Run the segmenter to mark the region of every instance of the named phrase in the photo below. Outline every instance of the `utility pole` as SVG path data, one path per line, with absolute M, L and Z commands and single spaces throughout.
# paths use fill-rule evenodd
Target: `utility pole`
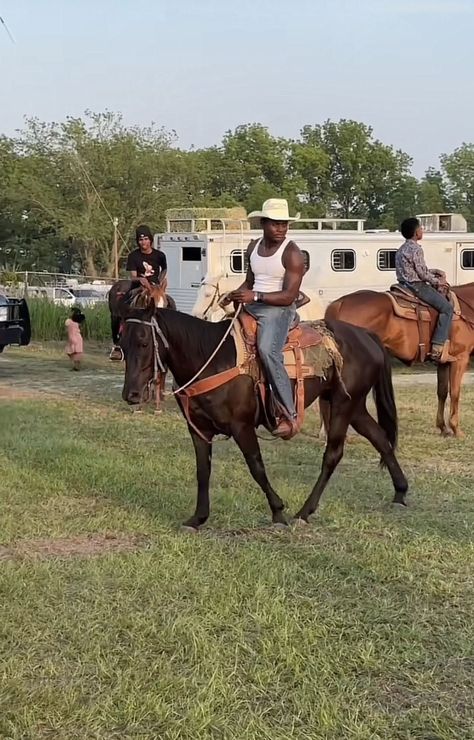
M 118 219 L 116 216 L 113 220 L 114 230 L 114 259 L 115 275 L 115 279 L 118 280 L 119 276 L 119 272 L 118 249 Z

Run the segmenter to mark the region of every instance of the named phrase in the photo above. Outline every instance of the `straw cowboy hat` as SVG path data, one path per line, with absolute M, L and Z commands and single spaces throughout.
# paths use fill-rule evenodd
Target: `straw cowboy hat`
M 254 211 L 248 214 L 248 218 L 266 218 L 277 221 L 297 221 L 300 217 L 300 213 L 298 213 L 294 216 L 289 216 L 289 211 L 287 199 L 270 198 L 264 202 L 261 211 Z

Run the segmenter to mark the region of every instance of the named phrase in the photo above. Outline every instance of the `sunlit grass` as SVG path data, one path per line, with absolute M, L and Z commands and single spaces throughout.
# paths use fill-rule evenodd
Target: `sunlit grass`
M 472 569 L 474 390 L 464 389 L 463 426 L 468 435 L 466 441 L 443 440 L 433 431 L 434 389 L 428 386 L 399 388 L 400 434 L 399 459 L 411 483 L 408 512 L 392 511 L 390 477 L 378 467 L 378 455 L 364 440 L 350 440 L 339 469 L 323 497 L 320 511 L 309 529 L 272 533 L 265 499 L 252 480 L 235 445 L 228 441 L 215 444 L 212 483 L 212 512 L 209 526 L 199 536 L 182 535 L 178 525 L 194 509 L 195 475 L 192 447 L 184 422 L 170 399 L 163 417 L 131 415 L 119 401 L 121 368 L 107 363 L 105 356 L 89 352 L 89 370 L 83 374 L 69 373 L 58 349 L 9 352 L 0 368 L 0 485 L 2 645 L 0 728 L 1 738 L 184 738 L 359 739 L 472 738 L 474 681 Z M 296 510 L 316 480 L 323 448 L 314 438 L 302 436 L 291 442 L 261 443 L 270 478 L 292 512 Z M 137 537 L 136 550 L 81 557 L 38 557 L 38 541 L 99 536 Z M 315 433 L 316 418 L 309 412 L 305 431 Z

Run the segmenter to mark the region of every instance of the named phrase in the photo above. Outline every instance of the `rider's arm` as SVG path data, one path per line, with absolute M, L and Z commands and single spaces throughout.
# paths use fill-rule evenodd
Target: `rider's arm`
M 127 259 L 126 269 L 128 272 L 131 279 L 136 279 L 138 276 L 138 274 L 135 263 L 135 256 L 134 252 L 130 252 Z
M 440 285 L 440 281 L 428 268 L 425 261 L 422 248 L 419 246 L 413 253 L 413 267 L 420 281 L 426 282 L 436 288 Z
M 285 268 L 285 272 L 282 289 L 281 291 L 260 294 L 259 298 L 264 303 L 275 306 L 288 306 L 295 302 L 298 296 L 302 280 L 305 270 L 304 258 L 298 247 L 294 244 L 290 243 L 285 251 L 283 255 L 283 264 Z

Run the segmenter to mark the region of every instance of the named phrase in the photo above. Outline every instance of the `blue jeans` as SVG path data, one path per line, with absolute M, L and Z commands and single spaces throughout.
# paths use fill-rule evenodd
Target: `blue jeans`
M 454 311 L 452 304 L 440 293 L 432 286 L 421 281 L 412 283 L 401 283 L 407 288 L 411 290 L 414 294 L 437 310 L 439 313 L 438 321 L 432 337 L 432 344 L 442 345 L 448 340 Z
M 244 307 L 258 321 L 257 344 L 259 356 L 267 374 L 267 378 L 281 403 L 287 411 L 290 417 L 296 416 L 292 387 L 283 360 L 283 348 L 286 342 L 289 329 L 295 319 L 296 313 L 295 305 L 287 306 L 272 306 L 261 303 L 252 302 Z

